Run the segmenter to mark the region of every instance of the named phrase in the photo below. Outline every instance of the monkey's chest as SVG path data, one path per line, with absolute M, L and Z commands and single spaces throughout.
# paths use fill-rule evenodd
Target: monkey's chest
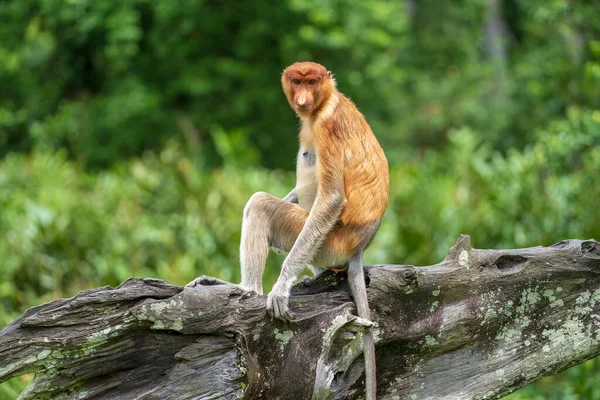
M 315 200 L 317 191 L 316 162 L 316 153 L 314 148 L 300 148 L 297 159 L 297 173 L 296 192 L 298 196 L 298 204 L 303 208 L 307 210 L 311 209 Z

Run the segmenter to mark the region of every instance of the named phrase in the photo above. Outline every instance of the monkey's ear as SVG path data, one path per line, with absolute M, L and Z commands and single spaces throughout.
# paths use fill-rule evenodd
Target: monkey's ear
M 333 75 L 331 71 L 327 71 L 327 75 L 328 77 L 332 77 L 332 75 Z

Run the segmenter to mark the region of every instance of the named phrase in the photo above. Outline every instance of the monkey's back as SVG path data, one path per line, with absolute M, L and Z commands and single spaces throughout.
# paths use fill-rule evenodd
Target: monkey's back
M 388 203 L 389 181 L 388 164 L 384 152 L 364 117 L 352 102 L 339 92 L 339 104 L 332 119 L 333 125 L 329 127 L 333 140 L 344 157 L 344 191 L 346 202 L 337 225 L 332 232 L 330 240 L 337 241 L 334 237 L 340 237 L 338 246 L 342 252 L 349 252 L 351 248 L 365 246 L 371 240 L 377 229 Z

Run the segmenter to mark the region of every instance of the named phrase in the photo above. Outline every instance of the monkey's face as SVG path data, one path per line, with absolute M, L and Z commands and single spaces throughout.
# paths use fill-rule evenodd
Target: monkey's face
M 318 101 L 319 97 L 319 90 L 321 85 L 318 80 L 311 76 L 308 78 L 298 78 L 296 77 L 291 79 L 292 96 L 293 100 L 293 106 L 296 111 L 303 114 L 311 112 Z
M 331 85 L 331 77 L 329 72 L 319 64 L 308 62 L 294 64 L 286 69 L 282 77 L 282 85 L 290 106 L 301 116 L 309 116 L 322 102 L 322 101 L 330 91 L 326 86 Z

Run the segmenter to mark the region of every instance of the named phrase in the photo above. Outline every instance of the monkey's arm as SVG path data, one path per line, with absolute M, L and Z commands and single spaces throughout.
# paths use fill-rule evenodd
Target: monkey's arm
M 319 186 L 314 204 L 303 228 L 294 245 L 283 263 L 280 275 L 267 300 L 267 311 L 276 318 L 291 319 L 291 315 L 288 308 L 289 294 L 291 287 L 304 267 L 313 259 L 327 235 L 337 222 L 345 203 L 343 172 L 343 161 L 339 152 L 333 151 L 328 155 L 320 158 L 318 162 L 319 180 Z
M 298 197 L 295 187 L 290 193 L 283 198 L 284 201 L 287 201 L 291 203 L 298 204 Z

